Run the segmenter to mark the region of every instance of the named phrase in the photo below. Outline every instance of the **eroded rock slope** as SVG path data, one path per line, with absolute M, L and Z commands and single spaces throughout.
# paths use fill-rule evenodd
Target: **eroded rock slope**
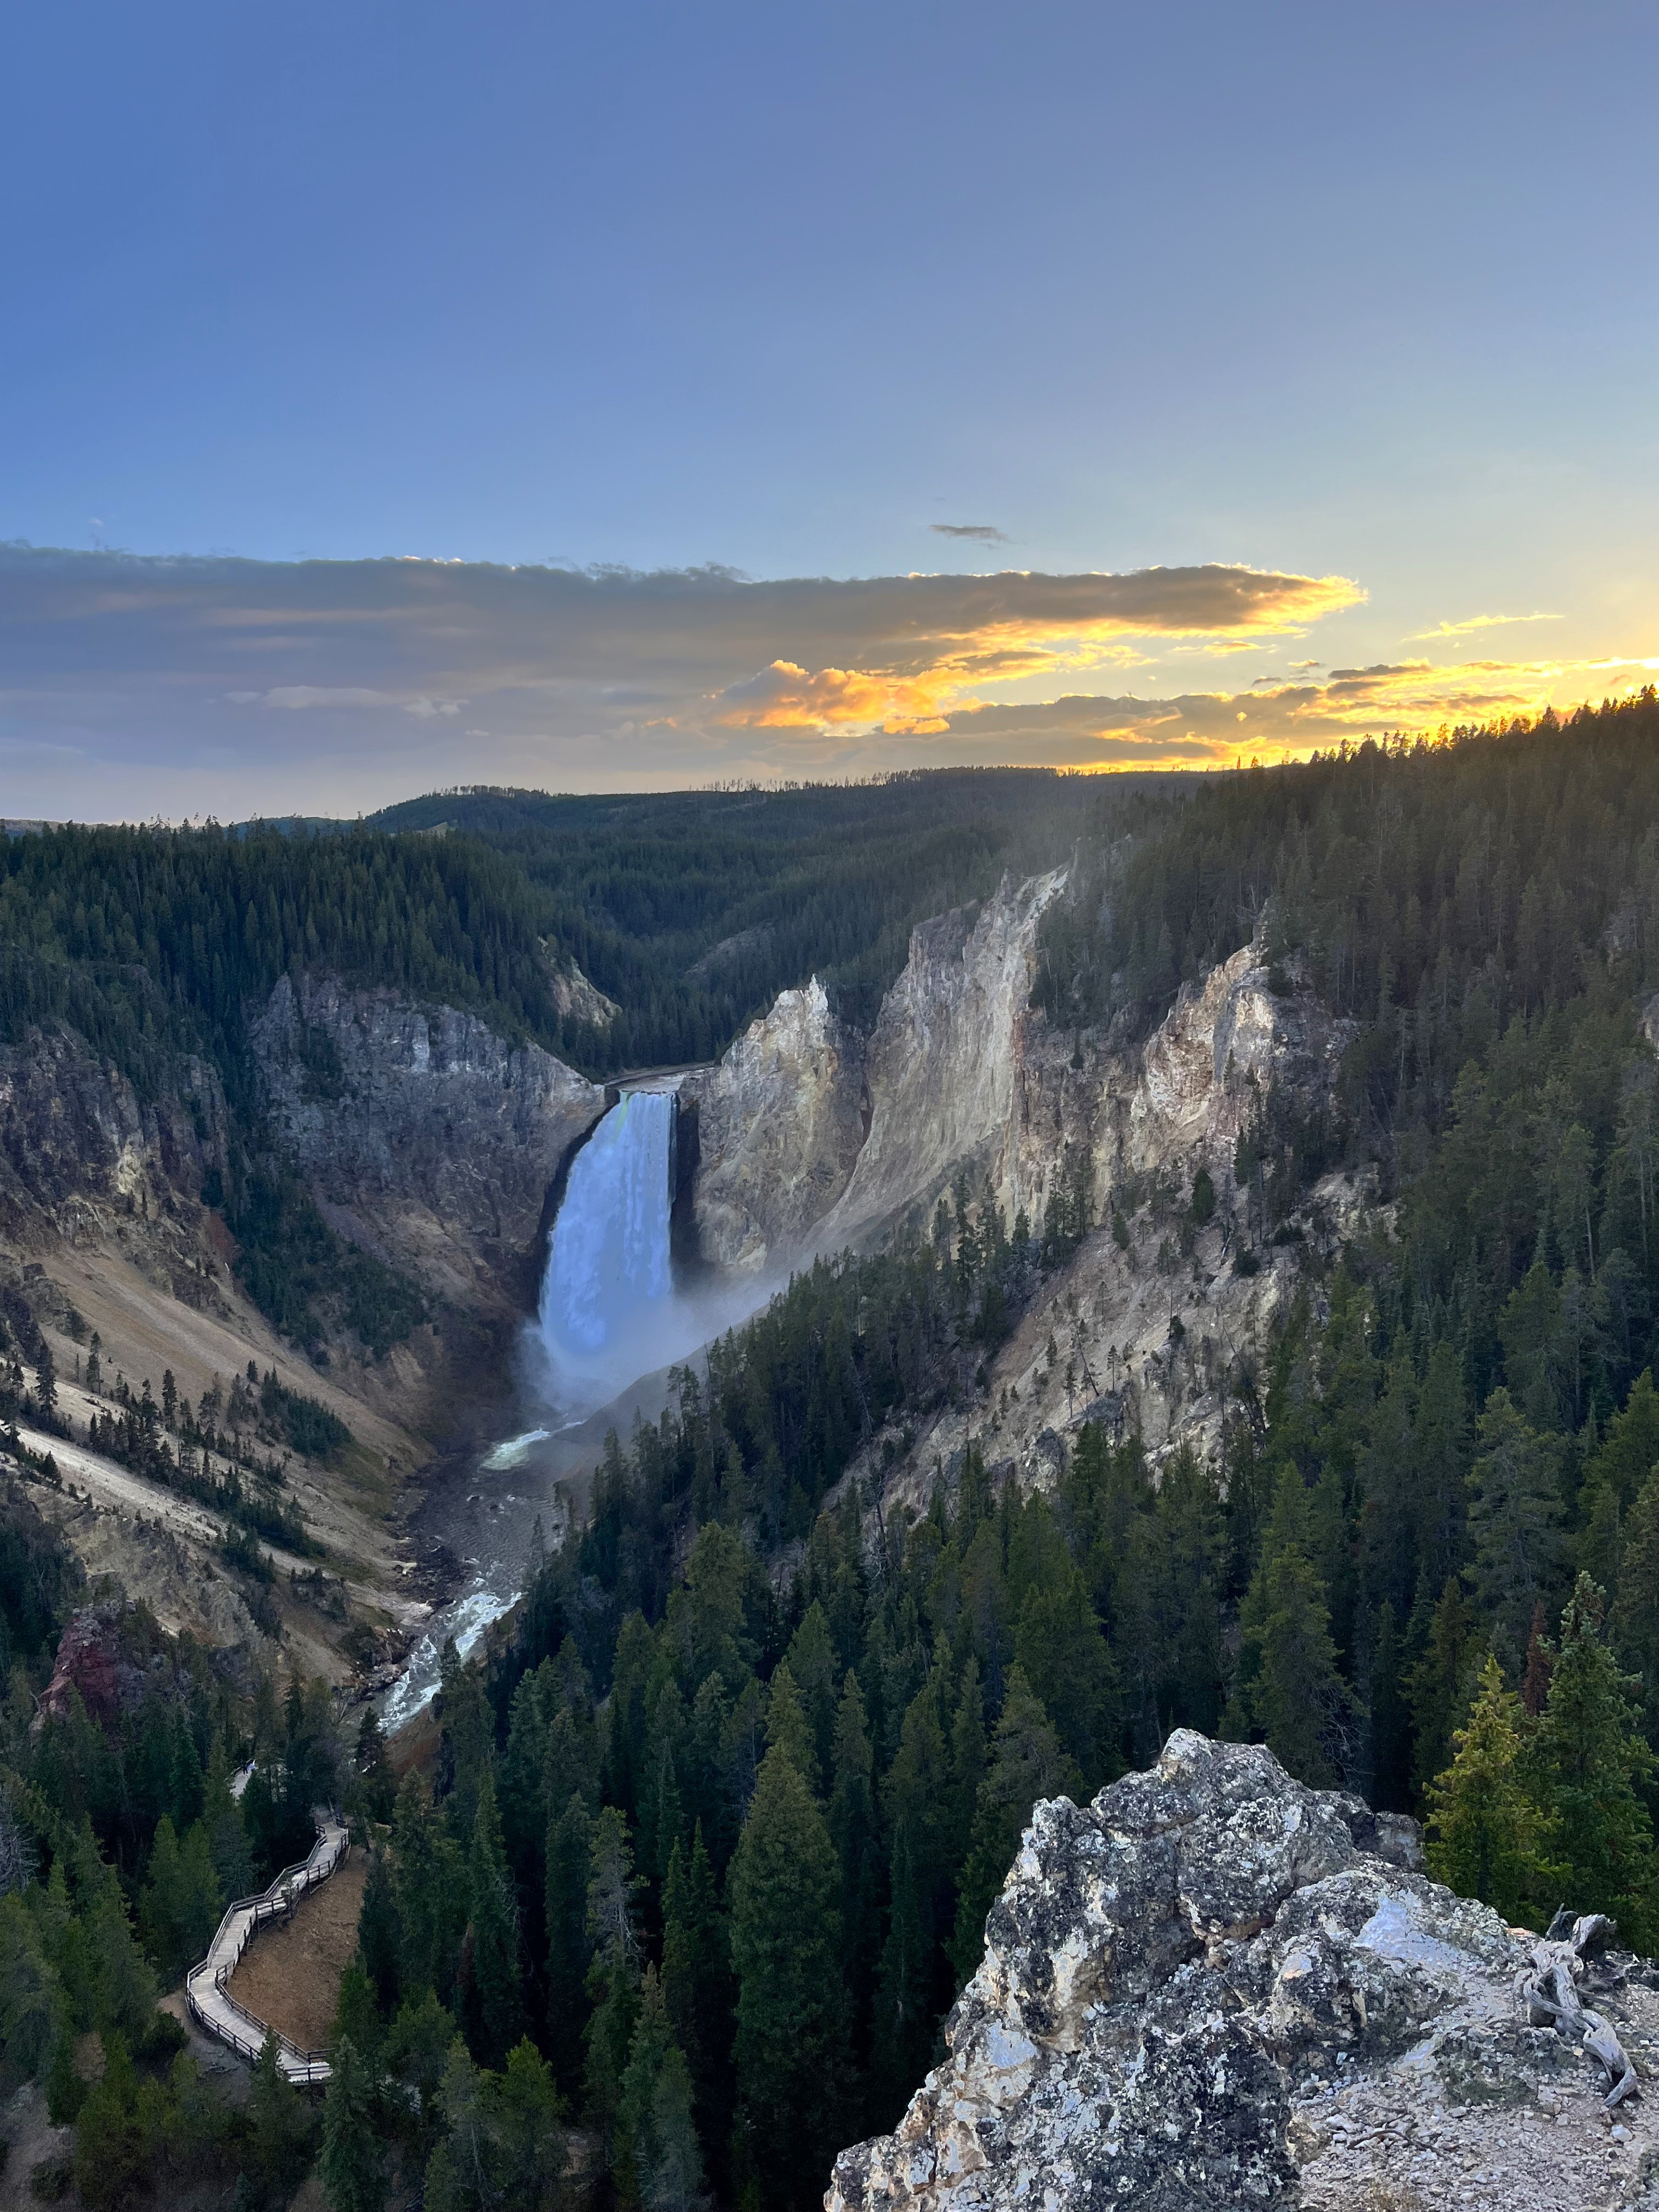
M 1413 1824 L 1291 1781 L 1264 1747 L 1218 1744 L 1181 1730 L 1152 1769 L 1108 1786 L 1086 1809 L 1061 1798 L 1039 1804 L 987 1929 L 986 1954 L 946 2024 L 947 2057 L 918 2091 L 896 2131 L 842 2154 L 824 2201 L 829 2212 L 1098 2212 L 1128 2206 L 1169 2212 L 1255 2205 L 1401 2212 L 1443 2204 L 1502 2212 L 1659 2203 L 1648 2179 L 1659 2168 L 1659 2112 L 1640 2100 L 1606 2112 L 1600 2069 L 1554 2031 L 1528 2027 L 1516 1990 L 1532 1939 L 1422 1876 Z M 1596 1963 L 1587 1999 L 1611 2019 L 1645 2080 L 1659 2045 L 1659 2002 L 1650 1966 L 1612 1953 Z

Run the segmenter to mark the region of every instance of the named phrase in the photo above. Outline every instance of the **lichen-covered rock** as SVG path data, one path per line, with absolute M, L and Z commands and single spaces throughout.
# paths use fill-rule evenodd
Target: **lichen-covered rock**
M 1039 1804 L 987 1929 L 987 1952 L 946 2025 L 947 2057 L 916 2094 L 894 2133 L 842 2153 L 824 2203 L 830 2212 L 1043 2212 L 1364 2203 L 1357 2181 L 1394 2182 L 1386 2123 L 1354 2158 L 1368 2094 L 1379 2111 L 1405 2104 L 1464 2116 L 1478 2186 L 1458 2165 L 1462 2203 L 1528 2203 L 1520 2156 L 1497 2158 L 1483 2112 L 1537 2104 L 1540 2086 L 1578 2078 L 1585 2128 L 1596 2127 L 1595 2083 L 1584 2058 L 1525 2024 L 1514 1992 L 1526 1946 L 1494 1913 L 1423 1878 L 1413 1824 L 1291 1781 L 1263 1747 L 1220 1744 L 1178 1730 L 1153 1768 L 1109 1786 L 1085 1809 L 1061 1799 Z M 1340 2094 L 1360 2117 L 1339 2142 L 1316 2116 Z M 1560 2179 L 1540 2160 L 1541 2186 Z M 1536 2118 L 1557 2134 L 1553 2110 Z

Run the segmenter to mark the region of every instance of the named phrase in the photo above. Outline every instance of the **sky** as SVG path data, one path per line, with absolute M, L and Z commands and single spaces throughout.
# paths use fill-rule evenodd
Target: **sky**
M 521 3 L 82 4 L 13 10 L 0 37 L 0 816 L 96 818 L 354 812 L 455 782 L 620 790 L 975 762 L 1207 767 L 1618 695 L 1659 672 L 1659 206 L 1650 150 L 1659 15 L 1649 5 L 1008 5 Z

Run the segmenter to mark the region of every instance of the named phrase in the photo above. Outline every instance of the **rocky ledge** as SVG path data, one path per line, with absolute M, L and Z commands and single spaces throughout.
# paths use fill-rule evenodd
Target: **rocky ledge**
M 1085 1810 L 1062 1798 L 1040 1803 L 987 1929 L 987 1953 L 946 2024 L 946 2057 L 915 2097 L 895 2133 L 842 2153 L 824 2202 L 829 2212 L 1083 2212 L 1297 2205 L 1327 2212 L 1659 2206 L 1659 2119 L 1638 2092 L 1608 2112 L 1607 2074 L 1576 2036 L 1532 2025 L 1517 1984 L 1534 1966 L 1534 1937 L 1423 1877 L 1414 1824 L 1291 1781 L 1264 1747 L 1220 1744 L 1178 1730 L 1153 1769 L 1109 1785 Z M 1643 2079 L 1659 2058 L 1659 1989 L 1650 1966 L 1607 1948 L 1580 1969 L 1585 1999 L 1615 2031 Z

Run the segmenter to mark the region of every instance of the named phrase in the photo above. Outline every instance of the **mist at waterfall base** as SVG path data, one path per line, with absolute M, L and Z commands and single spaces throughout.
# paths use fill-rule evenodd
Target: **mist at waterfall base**
M 666 1370 L 689 1361 L 714 1339 L 748 1318 L 786 1284 L 787 1273 L 676 1285 L 670 1252 L 677 1101 L 671 1089 L 626 1091 L 574 1157 L 550 1235 L 537 1316 L 522 1328 L 514 1355 L 520 1397 L 514 1429 L 471 1460 L 471 1483 L 443 1515 L 443 1537 L 468 1571 L 464 1588 L 433 1617 L 382 1706 L 388 1729 L 413 1718 L 436 1689 L 443 1642 L 453 1635 L 461 1657 L 520 1595 L 537 1520 L 550 1547 L 562 1540 L 571 1513 L 584 1510 L 589 1481 L 611 1426 L 626 1440 L 636 1418 L 654 1419 L 671 1398 Z

